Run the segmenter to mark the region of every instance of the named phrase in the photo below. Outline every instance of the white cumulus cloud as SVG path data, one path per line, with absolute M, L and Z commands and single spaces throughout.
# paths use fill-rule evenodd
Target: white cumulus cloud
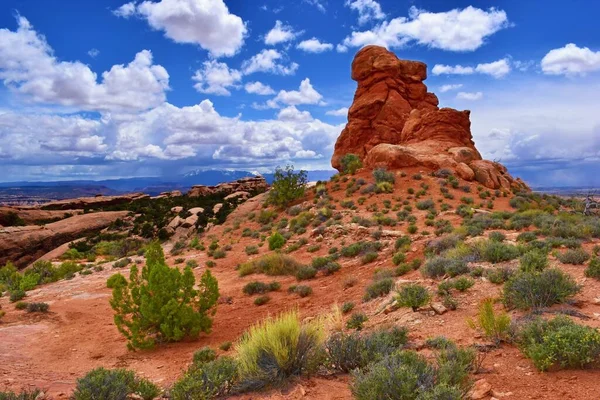
M 483 93 L 481 92 L 461 92 L 457 93 L 456 98 L 460 100 L 467 100 L 472 101 L 479 100 L 483 98 Z
M 463 85 L 461 84 L 448 84 L 446 85 L 442 85 L 439 89 L 440 92 L 443 93 L 454 90 L 460 89 Z
M 280 75 L 292 75 L 295 73 L 299 66 L 298 64 L 293 62 L 285 65 L 279 61 L 284 60 L 284 55 L 279 51 L 272 49 L 264 49 L 260 52 L 242 63 L 242 70 L 245 75 L 248 75 L 257 72 L 265 72 Z
M 249 93 L 261 95 L 270 95 L 275 94 L 275 91 L 268 85 L 263 84 L 262 82 L 256 81 L 254 82 L 250 82 L 246 84 L 245 83 L 244 89 Z
M 380 4 L 374 0 L 356 0 L 352 1 L 348 0 L 345 3 L 346 6 L 359 13 L 359 19 L 358 21 L 360 25 L 364 24 L 372 20 L 383 20 L 386 16 L 382 11 Z
M 333 48 L 333 44 L 320 42 L 317 38 L 313 37 L 312 39 L 302 41 L 298 44 L 297 48 L 306 52 L 315 53 L 320 53 L 334 49 Z
M 348 115 L 348 110 L 350 110 L 346 107 L 343 107 L 336 110 L 330 110 L 325 113 L 327 115 L 343 117 Z
M 445 12 L 434 13 L 419 9 L 413 6 L 409 11 L 409 17 L 400 17 L 385 21 L 370 30 L 355 32 L 345 38 L 342 44 L 348 47 L 358 47 L 370 44 L 376 44 L 392 48 L 397 47 L 403 47 L 413 42 L 423 46 L 450 51 L 474 51 L 483 45 L 486 38 L 500 30 L 509 26 L 508 19 L 505 11 L 493 8 L 484 10 L 470 6 L 463 9 L 455 9 Z
M 284 25 L 281 21 L 277 20 L 274 27 L 268 32 L 264 39 L 264 43 L 268 45 L 275 45 L 281 43 L 287 42 L 293 40 L 303 32 L 296 32 L 292 27 L 288 25 Z
M 198 92 L 203 93 L 227 96 L 231 94 L 228 88 L 235 87 L 242 80 L 242 75 L 240 71 L 234 69 L 230 69 L 227 64 L 213 60 L 203 62 L 203 68 L 196 71 L 192 79 L 197 83 L 193 86 Z
M 503 77 L 510 73 L 511 67 L 508 58 L 505 58 L 500 60 L 488 63 L 481 63 L 474 67 L 458 65 L 453 66 L 447 65 L 437 64 L 433 67 L 432 72 L 435 75 L 449 74 L 460 75 L 468 75 L 476 73 L 489 75 L 498 79 Z
M 570 43 L 561 48 L 550 50 L 543 58 L 541 62 L 542 71 L 546 74 L 553 75 L 562 75 L 573 76 L 578 75 L 582 76 L 588 73 L 600 70 L 600 51 L 595 52 L 586 47 L 579 47 L 572 43 Z
M 169 89 L 169 75 L 163 66 L 153 64 L 152 53 L 148 50 L 140 51 L 128 65 L 114 65 L 109 71 L 103 72 L 100 83 L 96 74 L 85 63 L 60 61 L 54 55 L 52 49 L 42 35 L 38 34 L 25 17 L 19 16 L 17 30 L 0 29 L 0 78 L 9 89 L 23 96 L 26 101 L 38 103 L 50 103 L 82 110 L 98 111 L 117 110 L 141 110 L 156 106 L 165 101 L 165 91 Z
M 195 44 L 208 51 L 213 57 L 234 56 L 243 46 L 247 30 L 245 22 L 238 16 L 230 13 L 223 0 L 161 0 L 157 2 L 145 1 L 140 3 L 130 2 L 123 5 L 114 11 L 115 15 L 126 18 L 134 16 L 145 19 L 153 29 L 163 31 L 166 37 L 178 43 Z
M 289 91 L 281 90 L 273 100 L 276 103 L 283 103 L 289 105 L 312 104 L 320 104 L 323 96 L 314 89 L 310 82 L 310 78 L 305 78 L 301 83 L 298 91 L 293 90 Z

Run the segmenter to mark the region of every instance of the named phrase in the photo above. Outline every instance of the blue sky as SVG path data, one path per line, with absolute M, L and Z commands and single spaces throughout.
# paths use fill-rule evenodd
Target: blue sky
M 472 110 L 472 130 L 476 144 L 486 158 L 498 160 L 535 185 L 600 185 L 598 162 L 600 155 L 600 99 L 600 37 L 596 31 L 600 3 L 592 1 L 555 1 L 345 0 L 243 1 L 239 0 L 67 1 L 17 0 L 3 0 L 0 5 L 0 152 L 2 180 L 98 179 L 117 177 L 171 175 L 197 168 L 231 168 L 265 171 L 289 162 L 307 169 L 328 169 L 334 141 L 343 127 L 356 85 L 350 78 L 350 64 L 357 49 L 371 43 L 387 46 L 401 58 L 425 61 L 429 68 L 428 88 L 439 96 L 441 106 Z

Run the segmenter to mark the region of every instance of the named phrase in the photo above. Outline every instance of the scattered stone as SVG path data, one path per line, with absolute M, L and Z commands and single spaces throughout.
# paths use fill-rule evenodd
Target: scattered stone
M 479 400 L 484 398 L 490 394 L 492 387 L 490 383 L 485 379 L 480 379 L 475 382 L 470 392 L 470 398 L 473 400 Z
M 181 206 L 176 206 L 171 208 L 171 212 L 176 213 L 181 213 L 179 212 L 183 211 L 183 207 Z
M 431 305 L 430 305 L 432 309 L 436 314 L 441 315 L 447 312 L 447 308 L 441 303 L 437 302 L 432 302 Z
M 201 207 L 195 207 L 188 210 L 192 215 L 197 215 L 203 213 L 204 211 L 205 210 Z

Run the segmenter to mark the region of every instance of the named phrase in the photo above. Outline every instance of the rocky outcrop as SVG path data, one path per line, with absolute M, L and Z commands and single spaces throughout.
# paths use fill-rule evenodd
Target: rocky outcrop
M 132 201 L 151 197 L 149 195 L 142 193 L 131 193 L 129 194 L 114 196 L 104 196 L 100 195 L 93 197 L 85 197 L 53 201 L 42 205 L 41 208 L 45 210 L 62 210 L 100 208 L 108 206 L 117 205 L 131 202 Z
M 15 215 L 26 225 L 60 220 L 76 214 L 82 213 L 82 210 L 43 210 L 30 206 L 16 206 L 4 207 L 0 206 L 0 226 L 3 225 L 7 226 L 9 224 L 3 224 L 3 221 L 8 221 L 11 214 Z
M 104 229 L 117 219 L 127 217 L 128 211 L 116 211 L 114 212 L 100 212 L 77 215 L 52 223 L 41 226 L 29 226 L 0 228 L 0 266 L 11 260 L 17 267 L 24 267 L 29 263 L 37 259 L 51 250 L 65 243 Z
M 504 167 L 497 163 L 483 160 L 474 143 L 470 129 L 470 111 L 459 111 L 448 108 L 438 108 L 438 98 L 428 91 L 423 81 L 427 78 L 427 67 L 423 62 L 401 60 L 385 48 L 377 46 L 366 46 L 357 53 L 352 64 L 352 77 L 358 84 L 353 103 L 348 112 L 348 123 L 336 142 L 332 162 L 334 168 L 341 170 L 341 158 L 350 153 L 359 156 L 367 168 L 385 167 L 389 169 L 420 167 L 435 170 L 442 168 L 449 169 L 463 179 L 469 181 L 475 180 L 488 188 L 497 189 L 527 189 L 526 185 L 518 179 L 513 179 Z
M 188 191 L 187 195 L 191 197 L 197 197 L 218 194 L 223 194 L 228 195 L 237 192 L 259 192 L 266 191 L 269 187 L 264 177 L 260 176 L 248 177 L 231 182 L 219 184 L 215 186 L 195 185 Z

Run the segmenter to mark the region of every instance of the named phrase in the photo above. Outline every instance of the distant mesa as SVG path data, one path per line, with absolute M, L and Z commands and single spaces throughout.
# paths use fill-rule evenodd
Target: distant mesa
M 427 77 L 427 65 L 421 62 L 399 59 L 395 54 L 380 46 L 366 46 L 357 53 L 352 64 L 352 79 L 359 83 L 348 116 L 348 123 L 337 139 L 331 165 L 341 171 L 341 160 L 344 155 L 351 153 L 360 157 L 365 167 L 370 168 L 384 167 L 392 170 L 411 167 L 422 167 L 430 170 L 447 169 L 466 181 L 476 181 L 490 189 L 521 190 L 530 190 L 524 182 L 511 176 L 503 165 L 483 159 L 475 146 L 470 129 L 470 112 L 438 107 L 439 101 L 435 94 L 428 92 L 424 81 Z

